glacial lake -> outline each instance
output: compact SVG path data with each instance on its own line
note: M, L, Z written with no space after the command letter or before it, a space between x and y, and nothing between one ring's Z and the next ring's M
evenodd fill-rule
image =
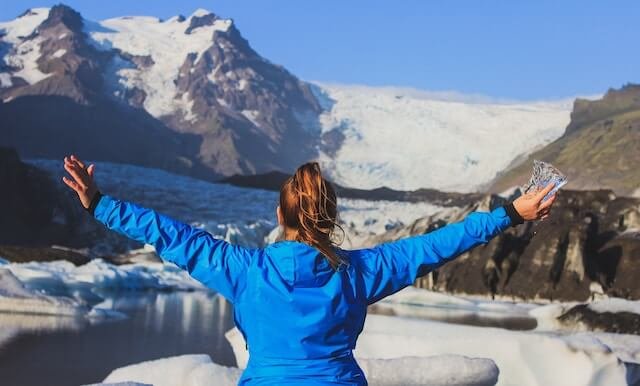
M0 337L14 326L29 326L30 331L19 335L0 346L0 384L10 386L29 386L34 385L65 386L95 383L103 380L113 369L143 361L184 354L207 354L217 363L228 366L236 366L236 361L231 348L223 334L234 326L232 306L223 299L211 293L197 291L193 292L155 292L141 293L131 292L108 297L103 306L125 313L128 318L92 324L81 318L9 314L0 313ZM535 321L521 318L490 317L470 314L468 310L456 307L424 306L420 307L400 306L393 311L382 302L379 307L372 307L369 312L435 320L442 322L523 330L535 328Z
M232 308L223 298L201 291L196 292L130 293L106 299L114 309L126 314L128 318L91 325L84 319L32 315L0 314L0 334L15 325L30 326L31 332L21 334L0 347L0 384L4 386L65 386L95 383L103 380L113 369L143 361L184 354L208 354L216 363L234 367L236 363L231 347L224 337L224 333L234 326Z

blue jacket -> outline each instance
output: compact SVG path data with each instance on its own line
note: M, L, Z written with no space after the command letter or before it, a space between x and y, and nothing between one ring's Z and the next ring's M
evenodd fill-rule
M416 279L477 245L487 242L512 224L512 212L500 207L489 213L475 212L468 215L463 221L451 224L429 233L384 243L372 248L352 250L335 249L349 262L334 270L318 250L304 243L293 241L279 241L262 248L244 248L216 238L205 231L175 220L149 209L104 195L100 198L94 210L94 217L109 228L136 240L153 245L161 258L176 264L205 285L221 294L233 304L235 323L245 338L250 355L248 364L240 380L239 385L367 385L365 377L352 354L366 317L367 306L414 283Z

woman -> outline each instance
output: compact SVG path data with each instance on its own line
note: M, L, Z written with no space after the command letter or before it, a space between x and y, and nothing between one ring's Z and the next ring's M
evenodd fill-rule
M94 165L87 166L73 155L64 159L64 167L73 179L63 177L64 182L76 192L83 206L98 220L109 228L141 242L153 245L160 257L188 271L191 276L222 295L234 305L234 321L246 340L250 356L248 364L240 380L239 385L368 385L365 376L351 354L365 320L367 306L412 284L415 280L477 245L485 243L512 225L545 218L555 198L542 202L552 185L537 193L522 196L510 204L487 213L475 212L468 215L463 221L451 224L429 233L382 244L368 249L344 250L336 246L332 240L337 223L336 195L330 183L324 179L317 163L305 163L282 185L276 214L285 239L261 248L244 248L213 237L205 231L177 221L151 210L101 194L94 181Z

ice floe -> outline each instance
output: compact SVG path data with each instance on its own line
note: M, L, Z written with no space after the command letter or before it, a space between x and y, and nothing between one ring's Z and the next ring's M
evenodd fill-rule
M389 359L363 359L359 362L368 379L371 386L401 385L408 386L427 384L437 386L490 386L496 384L499 372L493 361L485 359L476 359L453 355L444 355L429 357L412 357ZM134 384L151 384L155 386L181 386L185 385L214 386L229 386L236 385L242 371L240 368L222 366L214 363L208 355L185 355L144 362L116 369L107 376L101 385L118 384L122 382L135 382Z

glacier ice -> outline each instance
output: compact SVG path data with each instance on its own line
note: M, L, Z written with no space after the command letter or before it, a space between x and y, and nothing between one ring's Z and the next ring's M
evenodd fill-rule
M555 167L549 163L537 160L534 160L533 170L532 175L527 184L522 187L523 192L526 193L534 192L541 189L545 188L548 184L553 183L555 187L544 197L543 201L545 201L558 191L563 186L568 182L567 177Z

